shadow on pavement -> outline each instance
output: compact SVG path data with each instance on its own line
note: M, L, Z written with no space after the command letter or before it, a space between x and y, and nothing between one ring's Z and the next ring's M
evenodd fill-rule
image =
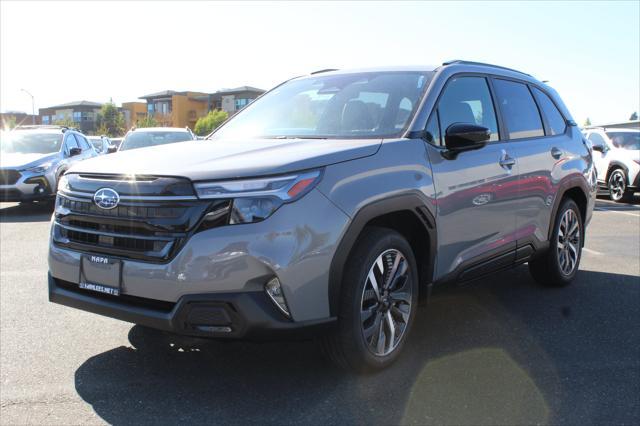
M271 343L221 342L181 338L135 326L128 333L132 347L118 347L88 359L75 372L76 391L108 424L218 423L303 424L501 424L566 423L574 424L635 423L640 415L637 397L640 386L640 349L637 326L640 322L640 277L581 271L575 285L561 289L544 289L534 284L524 266L466 287L450 287L435 293L427 307L420 310L404 354L394 366L378 374L357 377L337 369L324 360L315 342Z
M53 212L53 201L46 201L40 202L19 204L15 203L0 203L0 222L12 223L23 222L36 222L49 221Z

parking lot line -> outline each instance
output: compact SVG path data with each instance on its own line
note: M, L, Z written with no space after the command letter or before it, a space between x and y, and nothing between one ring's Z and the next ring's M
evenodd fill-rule
M593 209L596 211L611 212L616 213L623 214L635 217L640 217L640 211L637 213L632 213L631 211L638 211L634 209L634 210L629 211L629 210L622 211L620 210L605 208L597 208Z
M584 251L591 254L598 255L602 255L604 254L598 251L594 250L584 247L583 246L583 251Z

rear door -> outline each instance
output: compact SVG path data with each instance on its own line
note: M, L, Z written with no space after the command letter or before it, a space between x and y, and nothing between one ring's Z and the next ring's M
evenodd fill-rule
M515 233L516 223L517 164L509 143L505 141L499 131L495 107L487 77L480 75L464 75L451 77L448 81L428 122L427 131L432 143L428 144L428 149L436 192L438 239L438 249L436 263L436 276L441 279L461 277L468 278L514 263L516 239ZM491 141L479 149L462 152L453 157L446 154L444 135L450 124L461 122L482 125L491 131Z
M516 224L518 238L519 256L525 257L531 253L531 248L537 248L547 241L553 207L560 182L566 176L567 162L571 139L566 121L554 103L551 97L539 88L524 82L495 77L493 83L498 103L506 130L519 164L519 175L518 197L520 201L517 211Z

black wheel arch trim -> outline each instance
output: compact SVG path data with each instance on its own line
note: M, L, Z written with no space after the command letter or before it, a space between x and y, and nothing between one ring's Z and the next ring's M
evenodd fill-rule
M424 228L429 237L428 248L428 264L423 266L417 258L421 279L420 286L428 286L432 283L437 243L436 222L434 216L427 207L428 203L426 197L417 191L413 191L374 201L360 208L353 217L342 237L335 252L330 266L328 291L329 295L330 315L333 317L338 315L339 308L343 274L347 260L362 231L371 220L392 213L407 211L412 212Z
M618 161L615 161L615 160L610 162L607 172L606 177L605 184L608 188L609 179L612 172L616 169L622 169L624 173L625 177L626 184L628 185L630 184L629 179L629 171L628 167L624 164Z
M575 188L580 189L584 196L587 203L587 209L589 203L590 193L589 184L583 176L574 176L576 175L568 177L560 183L556 195L550 217L547 235L547 241L549 241L553 232L556 217L562 201L564 199L567 192ZM583 217L583 226L584 228L587 218L587 211L585 211L585 217ZM584 246L584 238L582 238L582 243Z

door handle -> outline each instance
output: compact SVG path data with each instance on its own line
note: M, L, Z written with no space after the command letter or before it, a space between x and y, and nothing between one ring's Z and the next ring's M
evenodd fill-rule
M501 167L508 169L510 169L514 166L516 162L515 158L509 156L506 151L503 150L502 153L499 163Z
M551 156L555 159L560 159L563 155L563 151L556 147L553 147L551 150Z

